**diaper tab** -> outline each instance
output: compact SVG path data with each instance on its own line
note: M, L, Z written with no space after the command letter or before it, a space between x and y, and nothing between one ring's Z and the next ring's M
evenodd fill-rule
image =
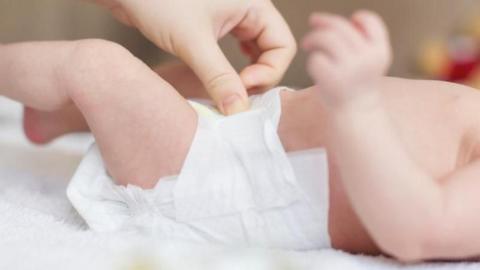
M207 117L200 115L196 134L190 150L178 179L174 192L176 215L176 219L180 221L189 221L239 213L252 210L259 211L274 208L285 207L298 200L300 195L294 172L279 138L277 130L281 112L281 104L279 94L282 89L276 89L262 96L253 97L251 111L228 117Z

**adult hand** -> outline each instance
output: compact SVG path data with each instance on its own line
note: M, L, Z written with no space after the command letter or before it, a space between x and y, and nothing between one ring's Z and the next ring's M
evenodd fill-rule
M115 16L121 21L137 28L148 38L159 47L183 60L196 74L201 80L209 94L223 113L229 115L247 110L249 106L247 90L254 90L265 89L278 83L283 76L292 59L296 52L296 43L286 22L270 0L155 0L149 1L127 0L94 0L110 9ZM219 47L218 40L230 32L239 40L243 51L252 59L252 64L248 66L238 75Z

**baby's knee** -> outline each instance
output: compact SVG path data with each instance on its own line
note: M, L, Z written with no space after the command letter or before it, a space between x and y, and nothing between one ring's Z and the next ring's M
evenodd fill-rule
M137 60L128 50L120 45L113 42L102 40L93 39L87 40L77 41L71 52L66 59L59 75L60 81L64 83L67 91L73 91L74 95L77 91L98 90L99 84L104 85L124 76Z
M89 71L85 69L113 68L120 64L124 64L124 62L134 57L128 50L119 44L105 40L97 39L89 39L85 40L77 41L71 52L68 60L76 70L82 71Z

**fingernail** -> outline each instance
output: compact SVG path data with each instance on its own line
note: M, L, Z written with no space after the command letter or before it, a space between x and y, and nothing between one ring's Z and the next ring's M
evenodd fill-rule
M239 113L244 112L248 110L248 106L239 95L232 95L224 100L223 102L223 106L224 112L226 115L233 115Z

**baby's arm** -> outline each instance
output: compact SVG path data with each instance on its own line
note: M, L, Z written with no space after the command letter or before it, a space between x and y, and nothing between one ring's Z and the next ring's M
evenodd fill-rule
M196 126L196 114L188 104L173 88L139 60L132 56L128 51L113 43L95 40L72 42L41 42L5 45L0 48L0 94L17 100L33 108L50 111L57 110L74 103L83 114L98 143L108 170L113 177L121 184L134 184L147 188L153 187L160 177L178 173L192 141Z
M388 36L381 20L376 15L362 12L355 15L352 22L336 16L320 15L312 17L313 31L305 41L305 47L310 53L309 72L316 82L318 95L328 110L330 124L329 129L328 149L337 161L347 193L355 210L373 238L384 251L406 261L440 258L464 258L479 255L480 247L478 235L480 204L478 193L480 186L478 179L480 172L480 162L475 162L450 176L444 185L417 165L411 158L397 135L386 110L381 102L378 81L385 71L390 59Z

